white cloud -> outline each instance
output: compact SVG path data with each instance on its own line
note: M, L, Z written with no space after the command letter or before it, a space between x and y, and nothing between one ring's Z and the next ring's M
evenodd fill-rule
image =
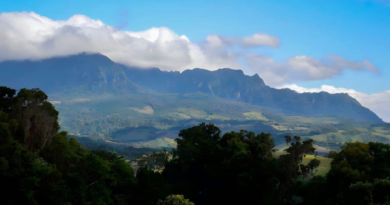
M273 36L269 36L268 34L263 34L257 33L250 37L239 38L235 37L227 37L219 35L211 35L207 36L206 41L207 45L215 49L216 48L225 48L230 46L251 47L278 47L280 43L278 38Z
M273 86L300 81L327 79L341 74L343 70L347 69L358 70L365 70L377 73L379 73L378 69L368 61L358 62L349 61L339 56L332 55L320 60L306 56L296 56L289 59L285 62L279 63L270 58L256 54L251 54L246 57L247 64L253 73L257 73L261 76L263 76L266 83Z
M255 34L251 37L244 37L242 43L245 46L251 47L258 46L263 46L278 47L279 45L279 39L275 37L267 35L268 34Z
M54 21L32 12L30 13L22 12L20 13L4 13L0 15L0 26L2 30L0 33L0 60L19 59L38 59L64 55L76 54L84 51L89 52L99 52L109 57L115 61L129 65L144 67L160 67L168 69L179 69L191 63L190 48L191 44L186 36L179 36L167 28L154 28L141 32L133 32L121 31L109 26L98 20L94 20L82 15L76 15L65 21Z
M158 67L165 70L182 70L197 67L213 70L223 67L242 68L241 64L238 63L236 54L225 49L215 52L217 47L237 45L241 43L242 39L212 35L207 38L204 44L197 44L192 42L184 35L179 36L167 27L153 28L141 32L125 31L118 30L114 27L106 25L101 20L94 20L82 15L75 15L65 21L55 21L32 12L16 12L14 13L4 13L0 14L0 60L31 59L39 59L57 56L75 54L82 52L98 52L103 54L115 61L123 64L140 67ZM256 46L269 46L266 38L263 42L258 42ZM263 34L271 39L276 38Z
M364 106L368 108L377 114L381 118L386 122L390 122L390 107L388 106L390 103L390 90L383 92L372 94L368 94L356 91L357 90L342 88L338 88L328 85L323 85L319 88L307 88L301 87L295 84L290 84L292 85L281 86L277 88L288 88L295 91L299 93L309 92L310 93L319 92L323 92L322 91L334 94L337 93L346 93L360 102Z
M184 35L178 35L167 27L153 28L139 32L119 30L112 26L107 25L99 20L95 20L83 15L75 15L65 21L56 21L32 12L0 13L0 60L38 59L75 54L82 52L100 52L116 62L135 67L157 67L163 70L180 70L195 68L202 68L213 70L224 68L243 69L247 74L258 73L270 86L275 86L307 80L314 80L330 78L340 74L345 69L378 71L369 61L357 62L352 62L337 56L332 56L319 60L306 56L299 56L293 57L284 62L276 62L271 58L256 54L254 50L246 48L251 47L279 47L279 38L266 34L256 33L249 37L240 38L217 35L209 35L203 42L197 43L191 41Z

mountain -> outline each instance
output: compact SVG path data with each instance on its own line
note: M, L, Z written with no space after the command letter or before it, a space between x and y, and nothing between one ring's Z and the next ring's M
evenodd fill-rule
M117 64L112 61L104 55L81 53L82 54L35 61L6 61L0 63L0 71L8 75L0 75L0 84L16 88L26 87L30 88L37 87L48 93L60 93L68 95L79 96L87 94L102 94L143 93L147 89L159 93L171 93L182 94L199 92L229 100L237 101L274 109L279 112L290 115L319 116L327 116L340 115L373 122L383 122L376 114L361 105L358 101L346 94L312 93L304 93L300 94L288 89L275 89L266 85L259 75L247 76L240 70L234 70L226 68L213 71L198 69L186 70L182 72L168 72L157 69L136 69Z
M0 63L0 72L7 75L0 75L0 85L5 85L17 89L25 87L30 88L39 88L47 93L68 93L74 95L93 93L108 93L139 92L141 89L127 78L127 76L119 66L104 55L98 54L94 54L80 53L82 54L63 57L59 57L36 61L27 60L23 61L6 61Z
M277 89L267 86L264 82L257 74L252 76L247 76L240 70L234 70L226 68L213 71L201 69L186 70L181 73L177 72L170 72L162 71L156 68L150 69L139 69L131 68L121 65L130 80L143 87L162 93L178 93L182 94L200 92L231 100L257 105L274 109L285 114L293 115L316 116L323 116L342 115L354 118L375 122L383 122L375 113L364 107L355 99L346 94L330 94L325 92L317 93L298 93L289 89Z
M198 68L181 72L172 72L162 71L156 68L148 69L131 68L115 63L104 55L81 53L83 54L39 60L11 61L0 62L0 85L19 89L24 87L31 88L39 88L46 92L60 114L59 119L61 128L76 136L84 136L127 144L129 143L152 144L163 138L175 138L180 130L203 122L216 124L225 132L244 129L256 132L266 132L272 134L277 145L283 146L285 135L297 135L315 140L317 145L327 148L337 149L341 143L351 141L369 141L390 142L390 131L378 116L347 94L307 93L300 94L288 89L275 89L266 85L259 75L247 76L242 71L227 68L211 71Z

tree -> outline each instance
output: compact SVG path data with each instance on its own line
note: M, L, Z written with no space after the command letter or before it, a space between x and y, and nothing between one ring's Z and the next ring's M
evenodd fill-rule
M376 179L372 182L358 182L351 185L347 193L346 194L347 203L351 204L351 203L359 205L360 204L390 204L390 181L387 177L386 179Z
M47 101L48 96L44 92L40 90L35 88L36 89L21 89L16 97L16 102L13 107L13 115L20 125L21 131L23 134L23 140L24 144L28 150L35 151L39 151L43 149L46 145L50 144L52 137L57 133L59 129L58 116L58 112L51 103Z
M333 199L341 204L348 204L359 201L369 203L376 200L374 196L373 187L376 186L381 186L384 191L387 183L386 177L390 176L390 145L387 144L370 142L371 143L355 142L351 142L341 147L341 150L334 158L331 169L327 176L330 189L330 195L337 196ZM381 204L386 196L386 195L380 194Z
M166 199L158 201L157 205L195 205L195 204L191 202L187 199L185 199L183 195L169 195Z
M24 88L19 91L15 97L16 90L7 87L1 86L0 89L0 111L8 116L9 120L14 119L18 124L18 134L15 135L16 139L20 141L29 151L41 151L45 146L49 144L52 138L59 130L58 116L58 112L51 103L47 101L48 97L45 93L37 88L29 89Z
M38 89L23 89L15 96L14 90L0 86L0 182L0 189L0 204L113 204L129 204L134 196L134 192L137 181L132 168L125 160L114 153L101 150L92 152L84 149L76 139L68 137L67 131L57 133L59 128L57 120L59 114L47 100L46 94ZM154 204L158 201L156 197Z
M304 205L310 205L314 204L319 205L330 205L337 204L332 202L332 197L330 196L328 182L327 184L327 179L323 176L314 176L308 181L302 181L302 182L298 188L297 186L296 194L302 198L302 200L301 204Z
M51 179L55 179L58 172L55 167L50 164L45 163L37 154L30 152L23 146L14 139L13 135L16 134L12 124L8 118L4 118L0 120L0 189L2 190L0 193L0 204L34 204L38 203L38 198L41 193L45 191L48 187L42 186L42 184L46 184ZM5 114L1 111L0 112L0 116Z
M16 90L7 87L1 86L0 87L0 111L4 112L5 113L10 113L11 109L15 94L16 94Z
M220 136L221 132L219 128L212 124L201 123L197 126L182 130L178 133L180 138L175 139L177 143L177 149L173 149L173 158L181 157L180 158L181 161L193 162L198 161L201 163L206 163L212 159L208 156L215 154L213 153L217 151L217 145L219 142L221 137Z
M327 155L328 158L330 158L334 159L338 153L336 151L333 150L329 151L329 153Z
M305 179L319 164L319 161L315 159L310 162L309 165L303 165L302 163L303 159L307 154L314 153L315 149L313 145L313 140L309 139L304 141L302 141L300 136L294 136L293 139L290 135L285 137L287 145L290 145L286 150L288 154L280 156L277 162L278 164L277 174L278 176L278 203L283 203L283 201L287 201L291 200L292 195L294 191L298 177L300 176Z
M178 145L174 153L173 159L167 163L166 168L163 173L167 180L173 187L174 193L181 194L198 204L234 203L251 204L263 204L272 203L278 196L279 185L281 180L279 177L285 175L277 173L277 161L273 156L274 146L274 142L270 134L264 133L257 134L244 130L237 132L231 132L225 133L221 138L219 128L211 124L205 124L203 123L197 126L180 131L181 138L177 139ZM280 173L285 173L281 169Z
M142 167L146 166L152 170L156 172L162 172L164 169L167 162L172 159L172 153L169 152L164 149L163 151L157 152L153 152L151 155L147 156L146 155L138 157L133 161L136 162L136 163L138 167Z
M118 156L116 153L103 150L97 150L91 152L100 157L104 160L109 162L110 168L110 172L108 178L107 176L106 184L111 191L111 196L113 199L115 204L129 204L131 200L134 196L135 188L136 188L137 180L135 177L134 172L131 166L124 160L122 156Z
M290 145L286 150L288 153L288 155L281 156L288 158L286 166L286 168L289 172L291 179L294 179L299 175L305 176L310 172L316 167L318 167L319 163L319 161L315 159L310 162L308 167L302 164L301 164L306 154L314 153L315 149L313 145L313 141L314 140L310 139L303 141L301 141L301 137L300 136L296 136L295 135L293 139L289 136L286 136L286 143Z
M136 177L138 182L135 192L134 197L132 197L131 204L146 204L155 205L158 200L167 196L172 192L167 185L165 179L161 173L153 171L149 167L145 166L144 167L140 167L137 171Z

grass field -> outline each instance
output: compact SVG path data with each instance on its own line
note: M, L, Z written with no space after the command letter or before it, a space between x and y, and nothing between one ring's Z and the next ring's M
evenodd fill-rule
M154 113L154 109L152 107L148 106L144 106L143 108L131 107L130 108L130 109L135 111L139 113L148 114L152 115Z
M247 120L257 120L268 121L268 119L259 112L246 112L244 113L243 113Z
M329 171L331 167L331 163L333 159L325 157L319 156L310 155L306 155L306 156L303 160L303 164L307 165L311 160L317 158L321 162L318 168L314 171L314 175L318 175L325 176Z
M329 171L331 167L331 163L333 159L325 157L319 156L310 155L306 155L303 160L303 164L307 165L312 159L317 158L319 161L320 159L320 164L318 168L315 170L314 171L314 175L318 175L325 176ZM273 155L277 158L283 155L287 154L287 152L283 151L276 151Z

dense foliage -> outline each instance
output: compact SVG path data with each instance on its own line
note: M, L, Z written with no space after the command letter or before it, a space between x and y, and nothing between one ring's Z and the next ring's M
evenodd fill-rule
M158 200L160 201L156 204L159 205L193 205L195 204L191 202L187 199L185 199L183 195L170 195L164 200Z
M265 133L257 134L243 130L239 132L232 132L221 135L219 128L211 124L203 124L181 131L177 140L177 148L173 152L173 159L166 164L163 174L175 192L182 194L197 204L227 204L231 203L240 204L286 204L292 200L292 191L298 177L303 177L313 170L318 165L312 166L312 169L307 169L302 163L303 155L314 152L312 140L301 141L300 137L296 136L292 139L288 136L286 142L291 145L287 150L288 154L276 159L273 155L274 143L270 135Z
M73 138L69 139L66 132L55 133L60 129L56 120L58 112L46 101L47 97L43 92L37 89L28 90L23 88L15 97L15 90L1 87L0 92L1 96L0 127L0 178L1 184L0 203L13 204L85 204L89 203L98 204L126 204L132 196L136 180L132 169L124 159L113 153L101 150L92 152L86 150Z
M302 193L304 197L305 204L390 204L390 145L381 143L370 142L370 143L355 142L349 143L342 147L341 152L337 154L333 153L333 160L331 169L326 178L322 177L312 178L304 187Z
M79 142L64 131L59 132L58 113L48 101L46 94L38 89L23 89L18 92L10 88L0 87L0 190L0 204L166 204L172 205L181 204L185 205L198 204L390 204L390 145L379 143L364 143L360 142L348 143L341 147L341 152L330 152L329 157L333 158L331 170L326 176L313 176L313 172L321 163L316 157L304 165L303 160L306 154L314 153L313 140L304 140L297 136L286 136L285 141L288 146L284 155L275 158L274 142L270 134L262 133L258 134L245 130L223 133L216 125L203 123L180 131L176 150L159 152L137 158L138 167L135 172L127 160L113 152L100 149L92 151L83 148Z

